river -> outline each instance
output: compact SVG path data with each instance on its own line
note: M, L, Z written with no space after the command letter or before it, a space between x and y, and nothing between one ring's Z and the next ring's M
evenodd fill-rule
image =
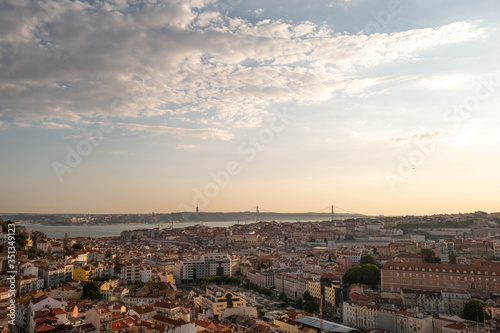
M26 224L22 224L30 231L42 231L50 238L63 238L67 232L69 238L76 237L102 237L119 236L121 232L125 230L146 229L151 229L159 226L156 224L124 224L102 225L91 225L87 226L81 225L60 225ZM240 224L253 223L254 222L230 221L216 221L212 222L203 222L202 225L213 227L228 227L240 223ZM177 223L173 223L173 228L183 228L200 224L200 222L181 222ZM162 228L166 228L170 225L165 223L166 224L162 224ZM283 221L286 222L297 222L296 220L294 221Z

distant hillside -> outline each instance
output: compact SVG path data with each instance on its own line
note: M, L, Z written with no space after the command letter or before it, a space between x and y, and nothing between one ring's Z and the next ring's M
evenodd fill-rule
M160 214L3 214L3 219L10 219L16 222L21 222L56 225L68 225L83 224L87 225L98 224L116 224L139 223L148 223L155 224L161 222L190 222L239 221L256 221L256 216L255 212L202 212L198 213L190 212L176 213ZM259 221L322 221L331 219L330 213L271 213L267 212L259 214ZM335 219L357 218L366 216L358 214L335 214Z

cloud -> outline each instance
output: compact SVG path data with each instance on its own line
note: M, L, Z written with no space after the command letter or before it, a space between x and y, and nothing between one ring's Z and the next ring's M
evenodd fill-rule
M395 136L384 139L376 139L382 142L389 143L397 145L416 144L422 144L434 142L442 142L446 140L450 134L450 132L441 128L427 129L423 127L419 127L408 134L404 135Z
M0 130L3 130L8 128L9 127L8 124L7 124L2 121L0 121Z
M141 132L148 133L152 135L157 135L168 134L175 137L196 137L202 139L207 139L230 140L233 136L232 134L225 130L213 128L203 128L195 129L179 128L164 126L155 126L131 123L114 123L112 124L107 124L105 125L126 129L132 132Z
M69 125L67 124L61 124L53 122L44 122L41 124L44 128L51 129L69 129L73 128Z
M177 149L193 149L198 147L197 145L183 144L182 145L178 145L174 148Z
M48 120L79 123L84 119L95 120L102 117L128 119L117 126L136 132L226 140L232 137L231 131L237 128L258 126L271 116L268 110L273 104L288 103L306 104L323 102L338 96L364 96L365 92L388 80L381 77L361 77L359 69L404 60L410 60L435 47L474 40L482 36L484 31L472 23L458 22L439 27L410 30L391 34L355 35L333 32L328 27L308 22L294 22L264 19L253 22L240 18L231 18L210 5L213 1L194 1L148 2L139 6L124 2L54 2L48 10L43 2L2 4L0 15L0 29L5 33L0 44L0 66L4 71L0 79L0 114L18 122L41 121L48 128L70 128ZM137 118L160 117L169 123L181 123L184 118L204 128L200 129L133 124ZM37 20L32 20L34 13L46 13Z

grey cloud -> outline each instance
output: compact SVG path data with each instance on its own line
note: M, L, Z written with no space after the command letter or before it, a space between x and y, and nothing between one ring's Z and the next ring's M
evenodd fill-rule
M145 117L163 115L170 120L193 119L200 124L209 124L213 128L205 130L161 127L122 126L130 130L179 135L191 135L203 138L228 139L231 128L256 126L269 116L267 108L276 103L314 103L326 101L337 94L355 95L378 84L382 79L357 77L356 66L371 67L401 59L409 59L430 48L445 44L464 42L481 36L484 32L473 24L460 22L433 29L422 29L390 34L358 35L337 34L324 27L309 22L293 23L265 20L254 23L241 19L229 18L220 13L197 11L211 1L193 0L150 4L143 6L125 6L124 2L102 3L93 6L81 2L55 1L44 22L31 19L42 2L34 2L32 6L12 2L0 12L0 21L15 19L26 24L9 27L0 23L0 68L3 74L0 78L0 114L18 121L79 121L83 118L108 117ZM15 48L5 35L15 36L20 36ZM27 38L18 32L29 28L32 34Z

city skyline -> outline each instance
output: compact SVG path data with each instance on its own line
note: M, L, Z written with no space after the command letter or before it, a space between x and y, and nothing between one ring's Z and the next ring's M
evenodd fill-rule
M75 213L112 214L195 211L197 204L201 212L236 212L260 205L274 211L294 213L313 212L332 204L369 216L428 215L446 213L499 212L500 178L498 174L500 140L497 133L500 100L499 25L500 3L489 1L470 3L466 1L371 1L359 0L246 2L241 0L129 1L105 2L81 1L28 2L8 1L0 5L0 100L0 211L11 213Z

